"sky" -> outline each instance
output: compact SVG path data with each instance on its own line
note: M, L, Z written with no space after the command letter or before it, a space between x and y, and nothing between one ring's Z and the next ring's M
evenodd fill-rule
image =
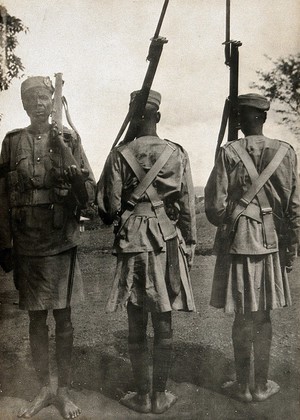
M29 29L27 34L19 34L16 54L20 56L25 67L23 79L15 79L8 90L0 93L0 112L3 116L0 126L0 140L10 130L27 126L29 121L20 101L20 84L25 77L38 75L50 76L54 83L54 73L62 72L65 81L63 92L68 101L71 117L82 138L82 143L97 181L103 168L104 163L127 112L130 92L141 88L148 65L146 61L150 40L154 33L164 0L0 0L10 14L20 18ZM226 0L170 0L160 34L169 40L164 47L153 85L162 95L161 111L162 117L158 127L159 136L181 144L187 151L190 157L193 179L196 186L204 186L213 166L214 154L224 102L228 95L229 79L229 70L224 63L225 13ZM300 52L300 0L231 0L231 39L241 41L239 93L248 93L250 84L258 80L256 70L269 70L271 64L266 55L275 59ZM296 146L292 133L286 128L276 124L276 114L270 110L264 130L264 135L283 139Z

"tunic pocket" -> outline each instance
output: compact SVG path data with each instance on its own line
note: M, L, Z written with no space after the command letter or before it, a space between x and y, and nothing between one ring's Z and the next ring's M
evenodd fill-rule
M25 187L22 176L19 172L15 170L8 173L7 178L8 189L9 193L9 197L10 207L13 207L18 205L22 194L25 190Z

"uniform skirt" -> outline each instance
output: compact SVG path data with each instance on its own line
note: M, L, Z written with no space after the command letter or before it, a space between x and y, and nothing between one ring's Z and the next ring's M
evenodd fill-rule
M168 286L166 252L158 251L117 254L117 264L113 283L110 295L105 309L109 312L125 307L129 301L133 304L144 308L149 311L158 312L164 312L174 310L191 311L195 311L195 307L188 267L185 256L182 249L178 247L178 252L181 282L180 293L175 297Z
M233 312L242 313L263 310L270 310L291 305L291 298L289 285L285 267L281 268L279 252L268 254L260 255L218 254L214 274L211 298L210 304L217 308L224 308L225 312Z
M33 311L38 310L61 309L66 308L68 284L71 260L72 250L69 250L62 253L51 256L31 256L17 255L14 273L14 280L16 285L19 290L19 308L25 310L29 310ZM71 306L83 300L83 286L81 273L78 262L76 257L71 302Z

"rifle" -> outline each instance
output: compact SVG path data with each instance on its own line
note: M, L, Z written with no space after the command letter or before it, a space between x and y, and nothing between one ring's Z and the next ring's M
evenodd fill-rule
M116 146L127 126L128 128L123 141L125 142L129 142L135 138L134 120L141 118L143 115L149 94L157 68L164 44L168 42L166 38L159 36L160 31L169 1L170 0L165 0L163 6L157 26L149 48L147 59L149 62L148 68L140 91L136 95L134 99L130 105L129 110L113 144L111 150Z
M73 124L70 118L66 99L62 96L62 88L63 84L62 73L55 73L55 89L53 101L52 118L52 137L61 153L64 171L71 166L81 167L80 162L80 156L73 156L73 155L69 146L65 144L63 135L62 112L63 105L65 109L68 122L79 137L78 133ZM88 194L85 185L85 181L90 173L86 170L81 168L82 176L75 177L75 179L72 183L72 190L81 206L84 207L88 201ZM71 302L77 255L77 245L70 250L70 262L68 280L66 299L66 307L69 308ZM79 221L80 215L80 208L79 208L76 215Z
M85 207L88 200L88 194L85 185L85 181L90 173L87 170L81 167L80 162L80 156L77 157L73 155L71 149L64 141L62 117L62 112L63 106L65 107L67 119L70 125L77 134L78 134L69 116L66 99L62 96L62 88L63 84L62 73L55 73L55 88L53 102L53 107L51 115L52 129L52 138L60 153L62 158L63 174L70 167L74 167L81 168L81 174L72 181L72 190L78 201L82 207Z
M225 46L225 63L229 68L230 72L229 89L229 96L226 98L223 110L221 124L218 136L217 145L215 155L215 160L217 159L224 136L227 123L228 121L228 142L238 138L239 123L238 118L238 105L237 101L238 93L239 60L239 52L238 48L243 44L239 41L233 40L230 39L230 0L226 0L226 36L224 44Z

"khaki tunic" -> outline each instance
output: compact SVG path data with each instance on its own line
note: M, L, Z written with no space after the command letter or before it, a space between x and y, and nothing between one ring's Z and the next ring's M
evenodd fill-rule
M16 284L20 291L20 308L29 310L46 309L59 309L66 306L66 294L70 264L70 251L80 243L78 215L76 215L77 203L72 193L71 186L64 181L62 161L59 151L52 143L49 132L42 134L33 133L26 128L7 133L2 145L0 164L9 164L9 171L5 179L1 180L0 190L1 200L1 209L8 217L3 218L1 231L6 232L0 240L0 247L6 247L11 237L16 259L16 265L14 276ZM89 170L89 176L86 182L86 186L90 202L94 200L95 182L91 169L81 145L79 137L72 131L64 128L64 140L70 148L79 165ZM75 267L73 302L81 300L82 296L82 281L78 263Z
M222 149L205 188L205 210L209 221L218 227L214 247L217 257L212 289L211 306L222 308L229 312L235 311L240 312L272 309L289 305L291 301L289 287L285 265L282 257L287 249L294 253L300 241L300 202L296 155L291 145L284 159L265 185L265 190L272 208L276 232L278 238L280 250L275 252L265 247L264 238L264 227L262 221L248 216L240 216L234 236L230 242L227 233L227 221L235 206L250 186L251 182L246 169L229 142ZM272 159L279 147L281 141L267 138L262 136L251 136L238 140L250 155L259 174L265 168ZM259 206L258 201L255 197L253 204Z
M166 244L163 238L158 221L153 211L146 214L142 212L132 214L115 236L113 251L117 256L117 266L112 290L107 307L109 311L125 305L129 301L139 306L143 306L150 310L164 312L172 309L185 310L195 310L193 295L186 260L187 247L193 247L196 243L196 228L193 186L188 155L179 145L174 144L175 150L168 161L158 174L153 184L160 198L164 203L168 216L173 219L179 232L178 246L181 280L181 291L177 298L172 299L167 286L168 281L166 273ZM121 145L110 153L97 186L97 203L99 207L99 214L105 223L110 224L124 211L126 203L138 182L131 169L120 153L123 147L129 147L141 166L147 171L151 168L166 146L166 141L155 136L145 136L134 140L127 145ZM146 193L141 199L141 204L146 203L150 204Z

